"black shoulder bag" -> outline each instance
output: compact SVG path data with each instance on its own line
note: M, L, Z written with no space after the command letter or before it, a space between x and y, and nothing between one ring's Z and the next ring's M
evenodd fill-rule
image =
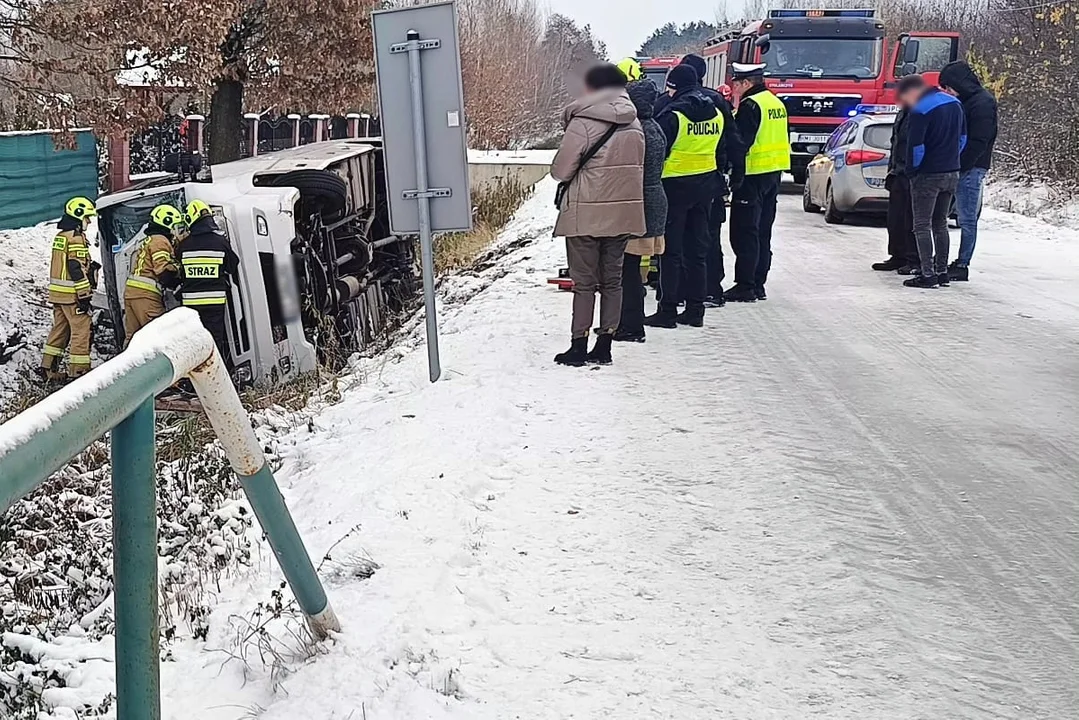
M610 139L621 126L614 123L582 157L575 172L568 180L558 184L555 195L555 206L560 209L565 195L573 181L583 168Z

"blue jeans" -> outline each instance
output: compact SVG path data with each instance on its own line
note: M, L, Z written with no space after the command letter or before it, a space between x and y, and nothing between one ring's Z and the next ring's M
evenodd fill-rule
M958 223L961 230L961 240L957 264L965 266L970 264L976 244L978 227L982 206L982 198L984 183L987 172L985 168L974 168L961 174L956 192L956 207L958 218Z

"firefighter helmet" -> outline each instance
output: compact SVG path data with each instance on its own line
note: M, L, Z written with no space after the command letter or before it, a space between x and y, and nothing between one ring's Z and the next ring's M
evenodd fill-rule
M640 65L633 57L626 57L619 61L616 65L620 71L624 74L629 82L633 82L641 79L643 73Z
M69 200L65 206L65 214L79 220L85 220L96 215L97 213L94 203L89 199L85 197L76 197Z
M212 215L212 211L209 205L203 201L197 199L192 201L187 205L186 212L186 221L188 225L192 225L198 220L204 217L208 217Z
M153 223L162 227L172 230L184 224L184 215L178 209L171 205L167 204L163 204L155 207L150 214L150 218Z

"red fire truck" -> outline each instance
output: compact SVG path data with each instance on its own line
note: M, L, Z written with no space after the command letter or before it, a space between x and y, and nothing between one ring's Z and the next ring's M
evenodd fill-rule
M848 118L864 111L882 112L894 103L897 78L920 72L932 83L943 66L958 57L959 37L958 33L924 32L902 33L893 42L886 41L884 24L875 17L874 10L832 9L810 10L779 9L770 11L767 19L753 22L743 28L726 30L708 41L703 53L709 67L705 84L713 88L729 81L730 63L766 63L766 85L784 102L789 116L792 173L796 182L805 183L808 162L823 148L833 130Z
M680 63L682 56L663 56L659 57L642 57L636 58L640 65L645 77L653 82L660 92L665 92L666 76L669 70Z

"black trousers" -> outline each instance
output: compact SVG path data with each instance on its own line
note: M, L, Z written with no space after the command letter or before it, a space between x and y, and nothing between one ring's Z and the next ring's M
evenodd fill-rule
M201 322L211 335L226 367L231 375L234 368L230 352L226 326L228 321L227 305L210 305L208 306L194 306L199 314Z
M781 179L781 172L756 175L747 175L741 187L733 195L731 211L731 243L736 256L735 273L736 286L763 288L766 283L772 260L771 241Z
M619 326L619 332L644 334L645 302L645 290L641 275L641 257L636 255L623 254L621 320Z
M713 200L709 218L709 243L707 262L707 275L706 296L717 297L722 296L722 282L725 277L724 259L721 240L722 226L727 218L725 199L722 197L718 197Z
M714 179L710 175L702 177L699 186L686 182L692 178L678 178L678 192L668 192L669 208L665 236L666 244L664 253L660 257L660 309L665 312L676 312L679 297L684 298L687 310L702 310L706 293L707 271L707 257L709 249L709 217L714 189Z
M913 229L913 213L909 178L902 175L890 177L889 201L887 216L888 242L888 253L891 258L902 260L912 267L919 267L919 257Z

